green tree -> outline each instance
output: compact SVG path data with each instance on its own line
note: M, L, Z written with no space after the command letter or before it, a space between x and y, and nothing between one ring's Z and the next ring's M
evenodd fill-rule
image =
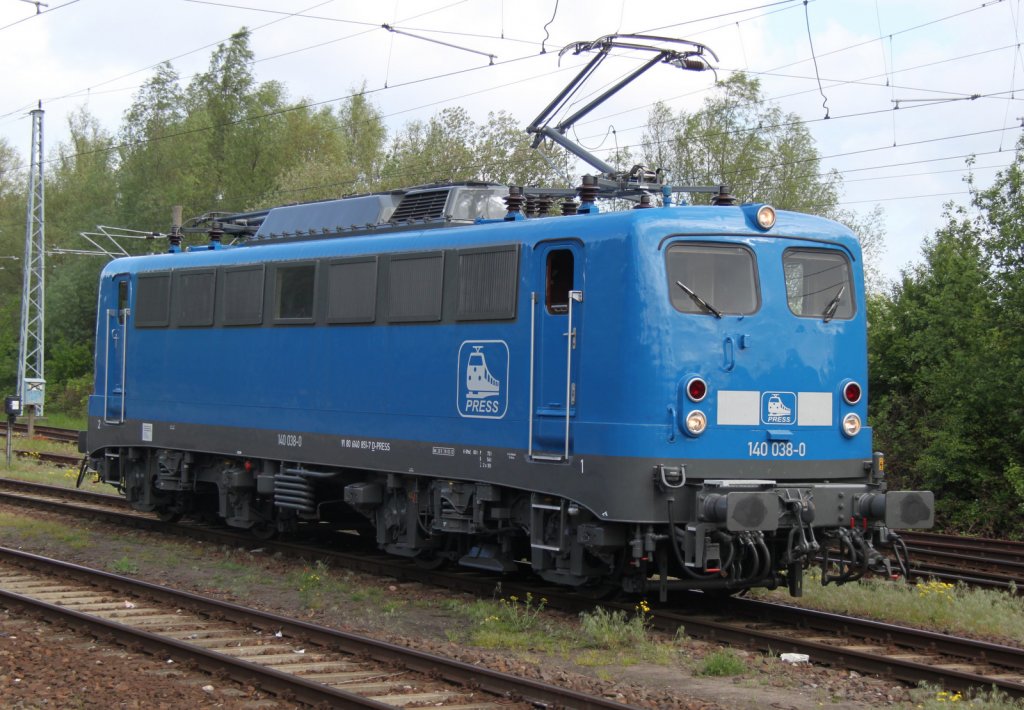
M778 208L831 216L837 205L841 183L835 170L820 177L820 157L812 135L797 115L784 113L778 105L763 99L759 79L738 73L719 84L715 93L706 99L702 108L692 113L682 112L675 117L664 104L656 104L651 111L643 142L644 158L647 164L665 169L675 183L703 185L725 184L742 201L769 203ZM694 196L695 201L707 201L707 197Z
M539 151L531 147L532 139L513 116L503 111L489 113L487 122L478 129L471 147L478 167L476 178L485 181L522 186L539 186L547 184L551 170ZM549 144L541 149L548 150Z
M300 157L287 153L286 134L289 124L287 115L293 107L287 104L284 87L276 81L257 83L252 72L253 53L249 45L250 33L243 27L212 53L208 70L195 76L185 90L183 100L186 114L181 131L190 136L188 180L193 189L185 211L192 214L203 211L239 211L260 205L273 188L278 175L298 161Z
M244 176L245 169L251 161L236 165L227 162L238 152L240 133L248 134L252 128L246 121L257 102L264 103L269 92L261 91L258 99L253 95L256 84L251 68L254 55L249 45L249 32L243 27L225 43L220 44L212 54L208 70L195 76L185 90L186 128L195 131L204 150L192 156L193 175L202 189L200 196L207 199L207 209L214 209L222 203L230 204Z
M869 294L881 294L887 286L887 279L882 272L882 264L885 251L885 243L886 231L884 219L884 210L877 204L869 213L863 214L851 210L835 209L830 217L846 225L857 235L861 247L866 287Z
M1003 365L1004 349L998 304L991 289L989 261L981 228L962 207L948 206L946 212L947 223L924 246L924 262L905 272L889 298L877 297L871 304L869 343L873 421L879 446L887 452L893 487L923 487L935 491L941 523L966 531L991 534L1024 531L1019 518L1019 500L1007 484L1006 471L1013 450L1004 427L992 424L1006 421L1007 371Z
M184 95L176 72L168 62L157 67L156 72L140 89L124 116L120 133L118 182L121 199L118 226L146 230L169 224L169 206L176 204L185 205L190 214L198 208L199 201L190 163L195 158L193 144L195 136L187 133L185 127Z
M16 384L18 344L21 300L20 296L25 232L25 198L27 186L27 172L18 153L4 138L0 138L0 297L0 381L0 394L8 394L14 391Z
M118 185L114 159L114 139L86 109L82 108L70 116L68 121L69 139L55 147L55 156L46 167L46 238L48 247L82 247L77 234L82 231L93 229L96 225L109 222L116 207Z
M1024 512L1024 197L1021 192L1024 181L1024 136L1017 143L1014 162L1005 170L998 173L991 187L981 191L970 181L974 206L980 214L979 223L986 236L985 247L992 260L993 272L991 287L998 309L999 338L996 351L997 365L1007 380L998 395L1003 405L1002 418L995 420L1011 450L1005 465L1006 482L1020 502L1018 512Z
M778 105L765 99L758 78L738 73L718 84L715 91L698 111L675 114L663 103L657 102L650 111L642 145L643 160L650 166L665 169L673 183L695 185L724 185L742 202L758 202L770 204L777 208L821 215L847 224L860 238L865 258L865 269L869 290L876 292L883 287L880 264L885 234L880 206L865 216L839 207L842 180L837 170L822 172L820 155L813 137L798 115L785 113ZM711 197L697 194L688 198L697 203L707 203Z
M426 122L417 120L407 123L392 140L381 176L382 187L386 189L438 181L455 181L475 179L479 169L473 150L474 138L477 127L464 107L445 108Z
M110 220L116 208L118 186L114 157L114 140L85 109L80 109L69 118L70 139L55 147L55 158L50 160L46 188L46 247L81 248L85 246L78 234ZM96 315L96 291L99 272L106 260L94 256L50 254L47 258L46 293L46 361L47 401L61 410L81 413L91 371Z
M288 112L289 126L287 132L290 149L301 158L292 168L282 173L278 179L275 197L286 201L336 198L345 194L371 191L377 188L386 137L386 129L379 111L366 98L361 90L351 96L335 114L328 106L314 112L305 109Z

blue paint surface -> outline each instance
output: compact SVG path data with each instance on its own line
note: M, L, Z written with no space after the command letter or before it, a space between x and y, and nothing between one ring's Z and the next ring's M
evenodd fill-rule
M147 421L203 423L263 429L525 449L530 445L531 309L535 317L533 444L537 450L560 450L566 432L566 367L571 370L570 438L572 454L697 459L801 458L805 460L871 459L871 429L849 440L839 431L842 417L853 411L867 422L866 326L860 249L854 235L837 223L809 216L779 211L777 225L767 234L753 220L757 205L738 207L680 207L529 220L127 258L111 262L104 271L100 292L96 386L88 411L95 418L111 412L110 392L121 382L106 350L111 328L101 315L116 307L116 274L131 280L133 299L139 272L511 244L521 244L516 319L499 321L395 324L377 324L193 328L137 328L130 322L113 350L125 349L124 402L126 416ZM665 252L675 242L741 245L754 253L759 306L747 315L684 313L672 307ZM853 318L827 320L795 315L787 301L783 254L792 248L834 250L849 259L853 281ZM553 249L569 249L574 255L574 287L584 294L573 306L576 348L568 351L567 313L550 313L544 303L546 256ZM719 394L753 392L753 423L719 424ZM681 436L686 415L695 408L707 414L708 430L698 437ZM810 392L820 421L830 394L831 425L802 425L799 417L811 407ZM708 382L708 395L696 404L687 398L684 385L696 375ZM855 406L843 403L841 385L851 379L861 384L865 394ZM761 448L770 430L786 429L794 446Z

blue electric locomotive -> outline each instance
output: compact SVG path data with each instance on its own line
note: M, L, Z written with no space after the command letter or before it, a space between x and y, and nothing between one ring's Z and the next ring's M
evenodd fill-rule
M866 404L866 326L861 254L855 236L837 222L719 198L716 204L598 212L592 179L560 217L547 215L551 195L479 183L441 185L286 207L216 222L208 247L111 261L100 278L95 384L81 446L104 481L117 485L135 508L168 518L205 513L265 536L314 520L362 530L390 553L502 572L528 565L546 580L573 585L613 584L632 592L679 587L728 590L784 584L799 595L804 566L827 549L823 580L844 581L883 561L874 546L895 528L929 527L934 517L931 493L887 491L881 455L873 452ZM241 237L237 246L220 246L224 232Z

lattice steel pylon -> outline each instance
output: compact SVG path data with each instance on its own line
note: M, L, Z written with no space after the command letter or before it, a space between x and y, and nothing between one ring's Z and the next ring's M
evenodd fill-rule
M44 241L43 112L40 101L38 109L31 111L32 130L31 166L29 176L25 250L17 386L26 412L33 406L35 415L42 416L45 394L44 361Z

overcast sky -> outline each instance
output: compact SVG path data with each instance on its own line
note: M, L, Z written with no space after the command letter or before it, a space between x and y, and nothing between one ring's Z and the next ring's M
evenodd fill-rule
M718 55L719 79L743 69L761 77L765 95L806 122L824 158L822 168L839 170L845 179L844 206L866 213L877 204L884 208L888 242L883 270L891 277L919 257L921 241L939 225L943 201L967 202L964 155L977 154L974 172L979 185L989 185L998 169L1010 164L1024 114L1019 88L1024 84L1024 64L1019 47L1021 0L810 0L720 0L714 3L647 0L380 0L371 3L342 0L240 0L236 3L176 0L50 0L42 15L25 0L0 0L0 136L28 158L31 124L27 111L43 101L47 152L67 136L67 114L84 106L113 133L137 89L161 61L170 60L184 81L206 68L213 48L243 26L251 29L257 79L283 82L292 98L335 103L363 84L393 130L414 117L424 119L447 106L464 106L478 122L490 111L508 110L526 126L589 57L558 56L557 50L568 43L614 33L649 33L693 40L708 45ZM647 80L628 88L577 126L577 139L596 151L640 143L649 105L660 98L677 110L697 108L716 80L712 73L683 72L663 65L649 72ZM614 57L601 79L606 81L637 65L636 57ZM382 23L418 36L387 32ZM465 49L427 42L426 37Z

